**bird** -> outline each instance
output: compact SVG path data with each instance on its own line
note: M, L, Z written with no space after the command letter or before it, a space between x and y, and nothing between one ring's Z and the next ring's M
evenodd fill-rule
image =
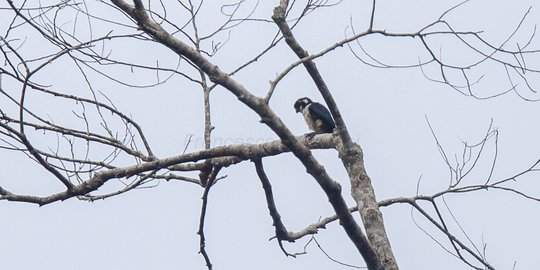
M327 133L332 133L335 127L335 124L329 111L325 106L317 102L313 102L310 98L306 97L301 97L294 103L294 107L297 113L301 112L309 129L313 131L311 135Z

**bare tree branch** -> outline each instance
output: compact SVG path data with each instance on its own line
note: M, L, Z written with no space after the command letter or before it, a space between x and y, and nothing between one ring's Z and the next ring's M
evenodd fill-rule
M222 167L214 167L203 192L201 210L199 225L199 229L197 233L200 237L200 248L199 252L203 257L209 270L213 270L212 266L213 267L208 254L206 250L206 240L205 236L204 231L205 220L208 201L209 192L212 186L213 186L218 174Z
M289 233L281 220L281 217L274 202L274 198L271 185L269 180L264 170L263 164L261 159L257 158L252 160L255 166L257 174L260 180L265 193L268 209L271 217L273 221L273 225L275 228L276 237L279 245L284 254L287 256L297 257L293 254L288 253L283 246L282 241L288 241L292 242L289 237Z
M58 193L43 197L13 194L4 189L6 193L0 194L0 200L17 201L33 203L43 205L70 198L82 195L86 195L96 190L110 180L114 179L127 178L143 173L151 172L156 170L167 169L173 170L178 169L201 170L205 167L192 162L196 162L202 160L209 160L210 164L215 167L229 166L232 156L233 164L244 160L248 160L267 156L271 156L290 151L291 150L280 141L273 141L260 144L245 144L222 146L215 147L195 152L160 159L135 165L110 169L95 173L94 176L73 187L72 190ZM331 134L326 134L322 135L317 135L308 141L304 136L300 137L299 141L310 147L318 149L325 148L332 148L334 144Z
M397 263L395 259L387 236L385 230L382 215L379 210L371 182L365 170L363 163L362 151L359 145L355 144L352 140L336 103L329 89L313 61L309 60L302 63L304 66L325 100L336 123L336 129L341 140L340 143L341 147L337 148L340 157L346 169L350 179L352 188L352 196L356 201L362 217L368 238L374 249L384 269L398 269ZM308 57L308 54L297 41L287 23L284 14L287 7L286 3L280 3L282 4L274 9L274 14L272 17L278 26L291 50L301 59Z
M380 265L377 257L365 238L361 230L352 217L340 193L341 189L339 185L329 177L325 170L315 159L309 150L298 142L293 135L269 107L265 104L263 99L256 97L250 93L241 85L206 59L194 49L169 34L160 26L151 20L146 13L142 13L136 10L131 6L120 0L111 1L137 21L142 30L175 52L185 57L202 70L209 76L211 81L221 85L232 93L242 102L252 109L261 117L261 121L270 127L292 151L306 167L308 173L312 175L326 193L333 207L340 216L341 224L364 258L371 269L379 269Z
M31 203L43 205L72 198L84 201L102 200L135 190L155 187L164 181L175 180L195 184L204 189L198 230L199 250L209 270L213 267L206 246L204 231L210 188L227 175L217 177L221 169L247 161L253 162L264 191L279 247L288 257L304 254L309 243L315 243L329 259L341 263L330 257L313 236L328 224L337 220L366 263L368 269L398 269L385 229L380 207L404 204L410 206L413 222L447 253L473 269L495 269L486 256L486 244L475 242L447 198L480 191L503 192L534 202L540 202L540 198L529 190L522 190L517 184L539 172L540 158L511 176L498 176L498 132L492 121L480 140L470 142L463 140L461 151L450 152L437 137L434 126L428 121L428 127L448 172L448 179L438 191L423 196L419 180L416 195L377 200L365 167L362 148L354 143L332 92L315 63L319 58L328 57L346 45L359 64L379 68L419 69L428 80L443 84L464 96L482 100L514 92L523 100L532 101L539 100L535 78L540 72L535 60L540 52L535 46L536 28L522 36L531 17L531 9L527 10L501 42L492 42L484 31L462 29L453 24L449 15L458 12L469 0L451 6L424 26L404 32L384 31L383 13L376 0L365 2L366 19L361 31L356 31L352 15L344 38L330 43L311 55L293 33L310 16L340 4L341 0L280 0L271 19L257 17L263 2L242 0L225 4L189 0L167 1L118 0L104 1L61 1L54 4L28 1L18 2L9 0L0 9L1 16L7 15L0 39L0 106L0 151L23 157L52 174L52 183L60 186L56 192L42 195L19 190L8 181L0 182L0 200ZM188 130L185 144L171 146L173 152L159 156L152 147L144 122L136 122L140 111L127 111L123 102L116 105L116 87L146 91L168 86L201 89L202 143L187 151L196 132ZM271 185L262 163L262 158L289 152L296 157L325 193L335 213L296 232L287 231L275 204ZM270 99L277 96L278 87L299 65L304 67L325 101L337 125L334 134L322 134L311 137L294 135L270 105ZM277 135L277 140L262 143L216 146L212 139L214 127L211 102L215 88L224 88L257 115L262 123ZM263 62L283 45L283 40L298 59L284 65L272 79L262 97L253 94L261 89L250 89L239 80L254 68L254 64ZM241 61L227 59L219 64L228 67L223 70L216 65L221 55L238 35L241 23L269 27L261 47ZM357 206L349 207L341 192L341 186L312 154L311 149L336 149L350 180L352 196ZM385 40L408 39L420 51L414 61L397 64L374 52L367 44L372 37ZM499 67L503 82L497 92L484 92L484 83L492 77L482 69L487 65ZM311 234L303 253L288 253L282 241L293 242ZM144 48L136 54L123 54L125 41ZM466 59L447 57L451 48L473 55ZM77 76L77 83L47 75L62 69L60 76ZM207 21L207 7L212 7L219 19ZM454 40L448 45L438 46L440 37ZM148 47L154 52L150 60L144 58ZM350 214L359 210L362 224Z

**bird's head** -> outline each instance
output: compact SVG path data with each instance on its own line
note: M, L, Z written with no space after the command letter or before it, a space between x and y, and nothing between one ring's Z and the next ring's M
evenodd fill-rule
M313 102L310 99L306 97L301 97L303 98L300 98L295 102L294 107L297 113L301 111L308 105Z

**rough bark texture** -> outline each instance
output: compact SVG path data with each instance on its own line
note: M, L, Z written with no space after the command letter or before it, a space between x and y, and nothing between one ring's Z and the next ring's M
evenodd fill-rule
M324 168L314 157L309 149L298 141L292 133L266 103L264 99L253 95L246 88L204 57L200 52L170 34L148 16L140 0L134 0L134 7L121 0L112 0L112 2L136 21L140 29L160 43L166 46L179 55L183 56L208 75L211 81L222 86L236 96L239 100L250 108L261 117L261 122L265 124L279 136L281 140L303 164L308 172L317 182L326 194L330 203L339 217L341 225L364 259L369 269L382 269L381 264L373 248L369 243L361 229L352 216L345 201L341 195L341 186L329 176Z
M337 149L351 181L351 192L352 196L356 202L365 227L367 235L371 245L375 250L385 268L383 269L399 269L395 259L385 230L383 218L378 205L370 179L366 172L363 160L363 152L359 145L353 143L352 146L346 146L342 143L337 143Z
M86 195L98 189L109 180L132 176L141 173L145 173L162 169L166 169L174 171L196 171L201 170L210 165L210 169L213 167L226 167L246 160L277 155L286 152L290 152L289 148L280 141L277 140L259 144L245 144L221 146L190 153L167 157L144 163L125 167L114 168L95 174L87 180L75 186L70 190L65 191L42 197L16 194L0 187L0 200L16 201L32 203L43 205L68 199L77 196ZM319 149L335 148L335 143L330 133L329 134L318 135L308 140L303 136L296 138L298 142L310 148Z
M371 245L374 249L384 268L384 269L397 270L398 266L392 251L389 240L386 234L383 218L378 206L370 179L366 172L364 165L362 152L360 146L353 142L347 129L338 107L332 96L328 87L324 81L313 60L308 60L303 62L304 66L322 95L329 108L336 123L337 131L341 140L340 145L337 149L344 166L346 168L351 184L351 193L357 204L359 210ZM281 1L279 6L274 9L274 13L272 17L280 29L287 43L291 49L301 60L309 57L308 52L298 43L286 21L285 15L288 1Z

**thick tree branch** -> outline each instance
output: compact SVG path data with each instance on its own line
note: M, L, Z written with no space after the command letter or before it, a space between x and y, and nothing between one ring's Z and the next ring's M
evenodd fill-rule
M304 66L322 95L336 123L337 132L341 140L340 145L337 149L340 157L348 173L351 183L352 195L357 203L370 243L375 250L385 269L399 269L393 254L384 226L382 215L378 207L371 181L366 172L363 161L363 154L359 145L355 144L352 140L336 103L328 87L324 81L314 62L311 59L303 62ZM286 42L294 53L301 59L307 58L309 55L307 51L303 49L294 36L285 18L285 12L287 8L287 2L281 2L281 5L275 8L273 18L283 35Z
M237 97L240 101L249 107L261 117L261 121L269 127L279 136L282 141L304 165L308 173L312 175L327 195L331 204L336 212L340 217L341 224L365 260L370 269L380 269L381 265L377 256L365 237L360 227L354 220L341 194L341 188L339 184L329 177L324 168L313 156L309 149L297 141L295 137L292 133L266 103L263 98L257 97L250 93L246 88L205 58L200 52L173 36L152 20L145 14L139 11L135 11L133 7L121 0L112 0L112 2L120 8L136 21L141 29L151 36L157 41L168 47L176 53L183 56L196 66L205 72L209 77L211 81L224 87Z
M4 189L0 194L0 200L16 201L34 203L42 205L64 200L77 196L86 195L96 190L110 180L133 176L148 172L157 171L163 169L184 171L201 170L207 165L206 160L213 166L224 167L246 160L277 155L291 150L280 141L277 140L259 144L245 144L221 146L190 153L168 157L136 165L111 169L98 172L94 176L78 185L75 185L71 191L66 191L42 197L36 196L14 194ZM308 140L305 136L301 136L296 139L306 147L310 147L314 149L323 149L334 148L335 142L331 134L320 134ZM86 199L90 200L94 196L90 196Z
M529 37L519 36L531 9L525 13L513 31L497 44L485 40L483 31L456 31L445 17L467 1L462 2L445 11L439 18L418 30L395 33L375 29L375 18L379 13L376 0L366 2L367 24L363 32L356 33L351 19L352 34L316 53L310 55L292 33L301 20L318 8L335 5L326 0L309 0L305 2L280 0L272 19L249 19L257 6L244 18L235 18L244 1L222 5L221 12L227 19L213 30L197 26L204 1L177 1L181 14L171 12L170 3L135 0L98 1L116 13L91 11L85 4L64 2L45 6L27 1L18 4L9 0L1 12L13 15L0 39L0 56L5 59L0 75L7 80L0 92L5 104L0 109L0 149L24 156L49 172L45 180L53 180L60 192L40 197L13 192L10 180L0 185L0 200L27 202L42 205L75 197L80 200L92 201L119 195L134 189L149 187L161 180L177 180L196 184L204 188L199 228L200 251L209 269L213 267L205 248L204 226L210 188L221 178L216 178L219 169L248 160L253 161L264 190L278 243L286 255L295 256L286 252L282 243L315 234L329 223L338 220L371 269L397 269L385 232L380 207L404 204L426 221L431 229L441 233L442 241L416 225L448 252L474 269L493 269L486 259L485 252L478 248L461 226L444 199L448 196L494 189L536 202L540 199L529 190L523 191L513 184L522 176L537 177L539 159L528 169L498 181L492 180L497 156L497 130L488 129L486 137L477 144L464 143L464 151L455 155L447 155L436 137L436 143L450 172L449 184L435 194L393 198L377 202L363 163L362 149L352 141L340 111L315 63L318 58L354 41L370 61L365 61L351 48L351 52L366 65L385 68L420 68L428 80L446 84L466 96L484 99L472 91L484 76L476 73L484 64L493 63L503 67L510 84L505 90L488 97L495 97L513 91L524 100L535 100L517 91L518 87L527 87L532 95L536 95L531 75L538 75L540 71L527 56L537 56L540 51L534 48L536 26ZM103 92L102 81L93 77L93 72L129 89L158 86L179 74L181 81L198 84L203 90L204 126L204 150L190 153L177 149L181 155L155 157L141 127L126 113L118 109ZM263 169L262 158L292 151L325 192L336 213L318 221L297 232L287 232L275 204L270 182ZM303 65L327 103L338 126L334 134L317 135L308 141L305 136L295 137L268 104L279 83L294 69ZM211 141L210 92L217 87L223 87L256 113L264 124L277 134L280 140L259 144L246 144L212 148ZM271 42L256 55L243 63L234 63L227 59L226 66L239 66L223 73L211 58L225 43L220 35L243 21L257 21L278 26ZM284 39L299 59L288 64L272 81L264 97L255 96L232 76L265 56ZM415 40L426 59L419 59L417 64L389 65L373 56L360 44L361 38L373 34L387 41L397 37ZM336 148L349 176L356 206L348 209L341 194L341 186L329 176L325 169L313 156L310 149ZM160 56L136 58L117 53L119 38L136 45L143 43L153 50L163 45L172 50L177 57L174 66ZM446 49L435 49L432 43L442 38L450 38L463 48L474 56L467 59L449 59ZM494 137L495 147L487 177L466 181L479 174L470 172L481 162L480 153L491 145ZM79 81L59 80L46 75L60 65L67 70L65 58L77 70L69 75L82 76ZM155 72L157 83L133 83L118 67L133 74L134 81L144 77L138 71ZM121 187L103 194L104 186L113 181L123 183ZM57 108L40 108L50 102L69 102ZM359 225L350 214L359 210L364 226ZM437 69L433 78L423 68L433 66ZM36 37L43 47L38 53L34 51ZM69 105L73 105L71 119L64 119L61 114L69 114ZM88 25L82 26L80 16L88 17ZM461 231L456 234L449 214ZM126 13L127 21L117 17L118 12ZM160 77L163 72L171 75L164 82ZM37 103L24 101L38 101L33 95L46 96ZM109 101L103 104L100 94ZM468 241L460 241L463 233ZM362 231L362 227L366 229L367 240ZM113 26L104 31L103 25ZM441 199L447 208L440 207ZM199 179L193 177L199 171ZM185 176L179 173L192 172Z

